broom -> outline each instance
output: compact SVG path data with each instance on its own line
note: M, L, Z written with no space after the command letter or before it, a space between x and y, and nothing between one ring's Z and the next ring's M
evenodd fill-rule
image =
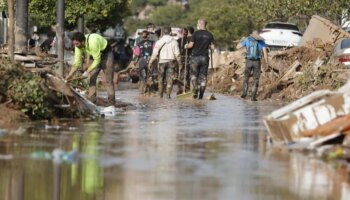
M186 93L186 84L187 84L186 80L187 66L188 50L186 47L185 54L185 63L184 76L183 93L178 95L177 95L176 99L184 99L193 97L193 92L191 91Z

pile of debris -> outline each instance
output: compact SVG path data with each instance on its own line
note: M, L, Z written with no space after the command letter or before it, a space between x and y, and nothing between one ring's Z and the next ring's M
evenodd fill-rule
M304 35L299 46L292 48L269 53L269 67L262 61L262 65L258 98L263 99L270 98L288 101L299 98L312 92L321 89L334 89L339 87L347 81L346 70L344 66L336 62L332 56L334 45L339 39L346 37L350 38L350 34L344 31L327 20L317 16L313 16L309 26ZM245 61L244 56L245 50L236 51L217 56L226 61L219 64L212 72L208 80L208 84L215 90L219 92L234 94L240 94L242 90ZM213 58L214 62L218 59ZM316 26L318 30L315 32Z
M276 146L295 151L300 151L328 161L342 162L350 173L350 168L347 168L350 157L350 81L337 90L321 90L314 92L275 111L264 118L264 122L272 142Z
M42 71L34 73L24 67L20 64L12 64L8 59L2 59L0 63L0 74L2 78L0 82L0 103L7 105L7 107L15 110L19 110L26 114L30 119L48 119L56 117L75 117L85 114L73 106L63 112L63 107L70 98L61 91L59 91L64 85L58 86L53 84L51 77L57 77L52 74L50 70ZM76 105L73 102L72 105Z
M14 115L10 119L15 121L16 117L18 120L29 119L42 119L65 118L94 117L104 115L115 115L118 108L124 109L130 105L122 102L117 102L116 107L104 107L105 103L104 99L99 99L99 103L103 106L98 106L89 101L84 95L78 92L77 86L74 86L74 83L68 82L59 76L55 75L55 66L53 65L42 68L28 68L20 64L13 64L7 59L1 59L0 64L0 74L2 78L0 81L0 109L3 111L8 111L10 116ZM6 118L0 118L0 123L10 122ZM17 111L21 111L24 115Z

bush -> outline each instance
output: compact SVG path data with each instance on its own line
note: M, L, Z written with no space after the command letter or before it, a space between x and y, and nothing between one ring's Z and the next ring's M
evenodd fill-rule
M43 80L38 76L28 74L15 79L9 86L8 93L9 97L13 100L16 105L20 106L22 112L23 112L32 118L36 119L40 119L42 118L46 119L51 117L53 113L53 110L50 105L47 93L42 90L41 85Z

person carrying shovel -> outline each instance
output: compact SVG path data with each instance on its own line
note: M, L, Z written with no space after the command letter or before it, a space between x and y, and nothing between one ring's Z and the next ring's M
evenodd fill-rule
M96 103L96 84L98 75L101 70L105 73L107 86L106 87L107 92L108 96L108 105L115 105L115 91L113 82L114 72L114 64L113 66L114 58L112 48L108 43L108 42L105 38L98 34L94 33L86 35L80 32L75 32L72 37L72 41L75 47L75 58L74 63L69 73L66 78L66 80L70 80L82 62L83 56L91 55L93 59L92 63L83 74L82 76L89 79L89 84L88 99L94 103Z
M214 40L213 35L208 31L206 29L207 22L203 19L199 19L197 23L197 30L192 36L191 40L189 44L185 45L185 48L192 49L191 66L191 89L193 93L193 99L203 99L203 97L206 87L208 71L209 63L209 50Z

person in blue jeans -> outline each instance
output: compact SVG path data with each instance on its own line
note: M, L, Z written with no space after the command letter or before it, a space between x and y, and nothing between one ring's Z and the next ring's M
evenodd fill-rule
M267 65L268 65L268 56L267 52L266 45L263 38L262 37L258 35L257 31L254 31L251 35L246 38L240 43L236 46L236 49L239 49L245 47L247 51L246 56L246 64L244 72L243 95L242 93L241 98L245 98L247 96L249 79L252 71L253 71L253 80L254 78L253 84L251 100L253 101L257 101L257 94L259 83L261 68L261 61L262 57L264 58Z

